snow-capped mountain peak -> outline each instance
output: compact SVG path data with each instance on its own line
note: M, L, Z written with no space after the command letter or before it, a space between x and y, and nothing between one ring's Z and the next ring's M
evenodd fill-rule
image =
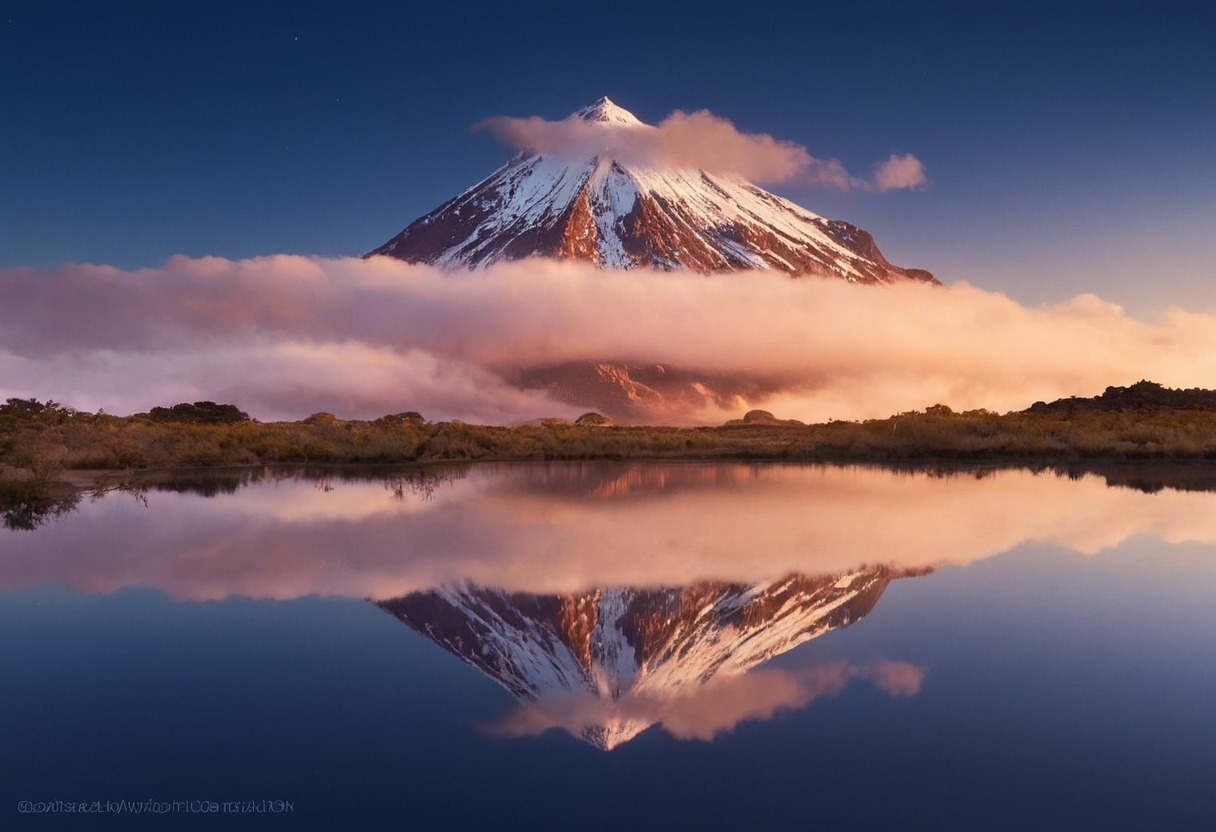
M642 122L632 113L616 104L605 96L593 103L575 112L573 116L588 122L600 122L615 125L638 126L644 126Z
M449 268L474 268L500 261L537 257L587 261L604 268L625 269L640 267L695 271L700 273L765 270L842 279L853 283L937 282L929 272L892 266L883 256L869 233L843 221L826 219L738 177L694 168L661 166L652 154L620 153L621 133L663 129L646 125L608 98L603 98L573 114L588 126L605 127L605 142L588 146L582 133L572 146L545 153L521 153L482 181L415 221L367 256L382 255Z

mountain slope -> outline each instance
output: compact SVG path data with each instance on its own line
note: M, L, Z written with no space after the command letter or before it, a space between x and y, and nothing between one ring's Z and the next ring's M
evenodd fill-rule
M883 256L869 233L842 221L826 219L766 191L737 176L717 175L693 168L665 168L623 163L606 147L599 153L579 158L521 153L481 182L435 209L365 256L382 255L449 268L474 267L535 256L586 261L607 268L649 267L714 272L758 269L837 278L859 283L888 283L906 280L937 282L927 271L894 267ZM605 143L630 131L654 130L605 98L569 117L605 130Z

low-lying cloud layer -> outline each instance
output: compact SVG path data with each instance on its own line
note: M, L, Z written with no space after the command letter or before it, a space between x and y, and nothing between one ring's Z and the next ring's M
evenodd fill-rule
M125 271L103 266L67 265L55 271L0 270L0 396L51 398L81 409L128 413L199 398L234 403L259 418L301 418L322 409L351 419L415 409L429 418L501 423L547 416L575 416L589 408L552 401L544 392L509 382L525 369L571 362L660 364L713 378L748 378L763 395L659 414L668 423L716 423L756 406L799 420L880 417L941 402L956 408L1020 409L1037 400L1098 393L1107 386L1148 378L1173 387L1216 386L1216 316L1171 310L1155 323L1142 322L1091 294L1037 309L967 285L866 287L762 272L713 276L640 270L612 274L580 263L533 260L455 274L389 259L321 259L282 255L245 260L172 258L160 268Z
M921 163L913 155L893 156L875 166L870 178L852 176L838 159L822 159L812 156L803 146L767 135L741 132L732 122L704 110L688 113L676 110L656 126L590 123L574 115L562 121L550 121L536 117L522 118L499 116L481 121L474 129L486 129L507 146L518 151L583 159L598 155L609 155L624 164L646 167L684 167L737 175L756 182L770 183L797 180L835 190L885 191L921 187L929 183Z

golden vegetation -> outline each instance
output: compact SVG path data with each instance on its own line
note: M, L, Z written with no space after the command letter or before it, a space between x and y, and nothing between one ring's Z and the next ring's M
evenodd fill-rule
M198 403L126 417L78 412L49 401L11 400L0 408L0 482L50 484L65 469L132 469L233 466L285 463L395 463L449 460L728 459L903 462L942 460L1066 462L1076 460L1216 459L1216 411L1159 407L1105 411L1083 407L1041 407L1003 415L985 411L954 412L942 405L877 420L806 425L776 421L737 421L718 427L694 428L615 426L591 413L572 424L558 419L511 427L475 425L455 421L430 422L414 412L389 415L373 421L340 419L330 413L317 413L299 422L258 423L230 405Z

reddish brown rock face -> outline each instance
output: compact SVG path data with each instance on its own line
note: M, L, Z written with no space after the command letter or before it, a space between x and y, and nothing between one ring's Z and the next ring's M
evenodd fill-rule
M567 219L562 228L560 246L554 254L559 258L598 262L598 235L594 218L591 211L587 194L585 190L573 202Z

